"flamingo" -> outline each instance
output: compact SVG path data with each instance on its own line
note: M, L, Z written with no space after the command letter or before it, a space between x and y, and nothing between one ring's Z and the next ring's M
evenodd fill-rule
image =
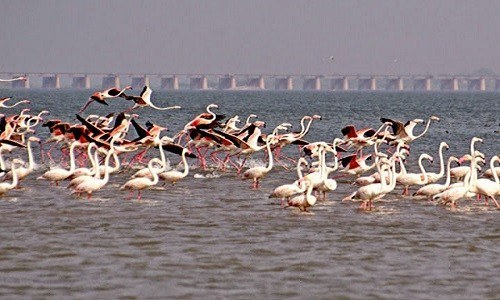
M18 178L16 169L18 164L22 164L22 161L18 159L14 159L12 162L11 166L12 178L12 182L10 183L4 182L0 183L0 195L3 195L10 190L14 189L17 186L18 182Z
M350 195L342 200L343 201L357 199L355 198L362 200L363 202L360 207L362 209L373 210L373 202L382 198L388 193L392 191L396 184L396 173L395 162L396 158L400 158L400 154L396 152L391 158L388 163L384 163L380 168L381 175L386 169L389 169L390 176L388 184L386 181L386 176L381 176L381 180L380 183L374 183L367 185L361 187Z
M471 186L471 190L478 195L482 195L486 197L486 202L490 197L498 208L500 206L496 199L495 200L495 195L500 195L500 185L498 176L495 172L493 174L495 181L490 180L486 178L477 179L477 173L474 169L473 178L474 176ZM500 161L499 156L493 156L490 161L490 169L494 170L494 165L496 161Z
M167 182L171 182L173 186L174 185L180 180L184 178L188 175L189 171L189 167L187 162L186 155L189 151L186 147L182 151L182 156L181 154L184 169L183 172L177 171L178 170L173 170L161 173L158 175L161 179L166 181Z
M425 196L429 199L427 200L432 200L433 196L444 191L449 187L451 180L450 172L451 168L451 163L455 161L455 162L459 163L459 159L451 155L448 159L447 165L446 180L444 184L440 184L434 183L428 184L422 187L414 193L413 194L414 198L416 196Z
M431 121L440 121L439 117L431 116L428 120L426 125L422 133L418 135L414 135L413 131L416 125L425 121L421 119L414 119L409 121L405 124L399 121L392 120L387 118L381 118L380 120L384 123L388 122L391 124L395 138L395 143L402 141L407 144L408 144L421 137L428 131Z
M268 198L281 198L281 205L283 206L284 202L289 200L291 196L300 193L304 192L306 185L302 184L302 188L298 182L293 182L295 183L281 185L275 188ZM297 167L296 169L299 180L303 178L302 174L301 169L302 164L307 164L307 160L301 156L297 162Z
M469 172L465 176L464 181L461 185L450 187L446 190L441 193L434 195L433 198L435 200L440 198L443 205L450 203L452 208L456 208L456 202L461 199L467 196L471 184L472 168L474 168L474 164L471 164Z
M93 93L85 105L80 109L79 113L81 113L94 101L96 101L104 105L108 105L108 103L104 100L112 98L121 97L125 98L128 96L127 95L123 93L127 90L132 89L132 87L131 86L127 86L121 90L119 90L116 88L110 88L103 91L101 91Z
M397 182L404 186L403 195L408 196L409 194L409 187L412 185L425 185L428 181L428 177L425 169L422 164L423 159L426 159L432 162L433 158L429 155L425 153L420 155L418 162L421 172L422 173L405 173L401 175L397 178ZM405 166L401 163L402 168Z
M24 76L20 76L15 78L9 79L0 79L0 82L6 82L21 81L26 81L28 78Z
M132 110L141 107L150 107L157 110L164 110L179 109L182 107L175 105L177 106L163 107L158 107L154 105L151 101L151 96L152 92L151 88L147 85L145 85L139 96L125 96L126 101L127 100L133 100L136 104L128 110Z
M427 172L428 183L434 183L444 176L445 170L443 154L443 149L447 149L448 151L449 147L448 144L444 142L441 142L439 148L439 152L438 150L440 161L440 169L439 173Z
M309 179L304 179L305 185L307 188L305 195L299 195L294 197L289 200L288 201L288 205L293 207L297 207L303 212L308 212L308 208L316 204L317 199L316 197L312 195L313 187L313 183L308 180Z
M152 158L148 163L148 169L150 170L152 177L152 179L145 177L134 178L129 180L119 188L122 190L127 189L132 191L137 189L138 194L137 199L140 200L141 198L141 191L145 189L153 186L157 184L159 180L158 174L155 172L153 164L156 162L162 163L161 162L158 158Z
M11 105L4 104L12 98L10 97L3 97L5 98L0 98L0 108L12 108L18 105L23 104L28 104L32 103L28 100L22 100L15 103Z
M268 153L268 157L269 161L267 166L266 167L260 166L254 167L247 170L243 173L243 180L248 179L252 179L253 181L253 188L256 189L258 188L260 179L261 179L267 175L271 170L273 166L273 155L270 146L271 141L274 137L273 135L269 135L266 140L266 148Z
M28 138L27 146L28 156L28 166L27 168L21 165L14 170L17 174L18 181L20 181L27 177L34 169L35 167L35 162L33 156L31 144L33 142L40 142L40 139L36 137L32 136L33 137ZM12 170L6 174L7 178L12 178L13 176Z
M56 182L55 183L57 187L59 185L59 181L65 180L66 179L72 175L75 169L75 161L74 148L82 144L78 141L75 141L71 143L70 150L70 169L68 170L61 168L54 168L48 171L47 171L42 175L37 178L37 180L43 179L48 180L52 182Z
M87 178L82 182L75 187L73 193L87 193L87 198L90 200L92 196L92 193L100 189L108 183L109 179L110 169L106 167L108 166L111 155L115 154L113 147L108 151L106 156L104 164L105 168L104 176L101 180L99 172L96 172L94 177Z

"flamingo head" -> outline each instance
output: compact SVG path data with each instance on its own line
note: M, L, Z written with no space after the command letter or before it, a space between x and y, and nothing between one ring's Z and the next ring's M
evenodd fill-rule
M28 78L24 76L21 76L16 79L18 80L27 81Z
M436 116L432 116L431 115L430 120L437 121L439 122L440 120L440 118Z
M317 120L322 120L322 117L319 115L314 115L313 114L312 119Z

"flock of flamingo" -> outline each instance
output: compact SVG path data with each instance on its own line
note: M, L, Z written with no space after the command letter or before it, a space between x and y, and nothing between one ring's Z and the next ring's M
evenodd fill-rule
M470 141L470 152L458 157L443 157L448 145L442 141L437 151L440 167L437 174L425 170L424 161L433 161L433 156L423 153L418 158L419 171L411 172L405 165L410 153L410 145L428 131L432 122L440 120L432 115L428 120L416 119L404 123L381 117L381 127L358 129L353 125L344 126L341 136L329 141L307 142L305 138L314 122L321 119L319 115L305 116L300 120L300 131L291 132L292 123L281 123L268 134L263 133L266 123L253 114L249 115L242 126L238 127L241 120L237 115L224 121L225 116L214 112L219 105L211 104L201 113L185 124L183 130L171 137L162 134L167 128L148 121L143 127L136 120L136 109L148 107L159 111L181 108L177 106L160 108L151 103L151 89L146 85L139 96L128 95L129 86L122 89L113 88L93 93L76 116L78 123L72 123L57 119L43 119L48 110L35 115L28 114L29 109L23 109L19 114L3 115L0 120L0 165L3 181L0 185L0 196L19 186L20 182L41 168L34 162L33 143L39 143L42 163L46 158L55 164L53 151L58 151L59 165L38 175L37 179L46 180L57 186L63 181L69 181L67 187L74 195L86 195L89 199L106 185L113 174L130 172L130 178L120 186L120 190L137 191L137 198L141 200L141 192L162 182L174 185L188 176L190 169L187 158L196 159L201 169L216 168L223 172L235 171L237 178L252 180L252 189L259 189L260 182L278 165L287 171L291 161L296 166L297 180L275 187L268 198L280 198L282 207L298 207L301 212L309 213L309 208L327 200L327 193L335 193L339 177L352 181L353 192L337 199L360 202L359 209L369 211L374 210L376 202L390 193L396 193L396 186L401 186L403 197L422 199L456 207L458 200L483 198L487 206L490 199L496 207L500 207L495 197L500 194L498 155L494 155L487 161L484 153L476 149L476 144L484 142L476 136ZM131 107L118 114L81 116L93 101L107 106L114 98L134 103ZM247 159L259 152L264 152L265 166L245 167ZM2 154L15 149L26 149L27 163L18 156L6 162ZM183 171L171 168L165 152L180 156ZM43 142L33 134L39 125L50 131L50 137ZM26 99L10 105L6 104L11 98L0 98L0 107L10 108L29 103ZM286 154L282 150L293 145L298 147L297 158ZM417 126L421 128L419 134L413 133ZM41 147L51 144L49 150ZM21 77L12 80L26 80ZM410 189L414 190L410 197Z

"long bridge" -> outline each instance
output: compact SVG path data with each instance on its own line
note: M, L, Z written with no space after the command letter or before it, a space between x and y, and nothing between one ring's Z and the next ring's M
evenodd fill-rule
M396 91L412 90L419 91L500 91L500 76L446 75L418 75L376 74L369 75L357 74L341 74L321 75L299 74L200 74L118 73L75 73L59 72L55 73L37 72L0 72L0 78L6 79L24 76L28 80L3 83L3 87L9 87L19 89L26 89L35 86L34 82L39 81L37 87L51 89L71 88L76 89L89 89L97 86L104 89L126 85L130 85L135 89L140 89L147 84L166 90L179 90L183 89L198 90L208 90L212 89L225 90L275 90L348 91L375 91L379 90ZM91 81L97 80L97 84L92 85Z

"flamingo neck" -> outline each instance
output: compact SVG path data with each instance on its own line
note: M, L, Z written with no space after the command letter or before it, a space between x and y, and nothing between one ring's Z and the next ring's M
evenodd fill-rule
M18 181L17 166L16 168L14 163L11 167L12 179L13 180L11 184L8 187L8 189L12 189L16 187L18 183Z
M153 165L153 161L150 161L148 164L148 168L152 176L151 186L152 185L156 185L158 183L159 179L158 173L154 170Z
M189 168L186 157L186 152L184 149L181 156L184 168L182 175L184 176L184 177L188 175L189 169Z
M268 154L268 158L269 160L267 168L266 166L266 171L268 172L272 169L273 165L273 155L270 146L270 142L271 138L272 137L268 136L266 142L266 147Z
M443 151L444 145L441 145L439 149L440 166L440 170L438 174L439 179L440 178L444 175L445 169L444 162Z
M428 120L425 127L423 132L420 134L416 136L415 137L415 138L419 138L423 136L428 130L431 122L431 119L428 119Z
M35 163L34 160L31 145L31 141L28 140L27 144L28 158L28 171L30 171L31 172L34 168Z
M74 148L76 147L77 143L75 142L73 142L70 147L70 167L69 172L72 173L73 173L76 167L75 160Z
M500 181L497 173L495 167L495 163L496 161L500 161L500 158L498 156L494 156L490 161L490 168L492 172L492 174L497 185L500 184Z
M426 171L423 165L422 160L423 162L423 158L422 155L419 159L419 163L418 163L423 176L424 177L423 182L427 182L428 178L427 172Z
M446 178L446 182L445 180L444 186L447 187L450 185L451 181L451 163L453 160L453 158L451 156L448 160L447 165Z
M309 121L305 129L304 126L304 122L302 122L304 119L304 117L301 121L301 128L302 128L300 134L299 132L298 138L301 138L307 134L309 130L313 120L313 118L309 117Z

